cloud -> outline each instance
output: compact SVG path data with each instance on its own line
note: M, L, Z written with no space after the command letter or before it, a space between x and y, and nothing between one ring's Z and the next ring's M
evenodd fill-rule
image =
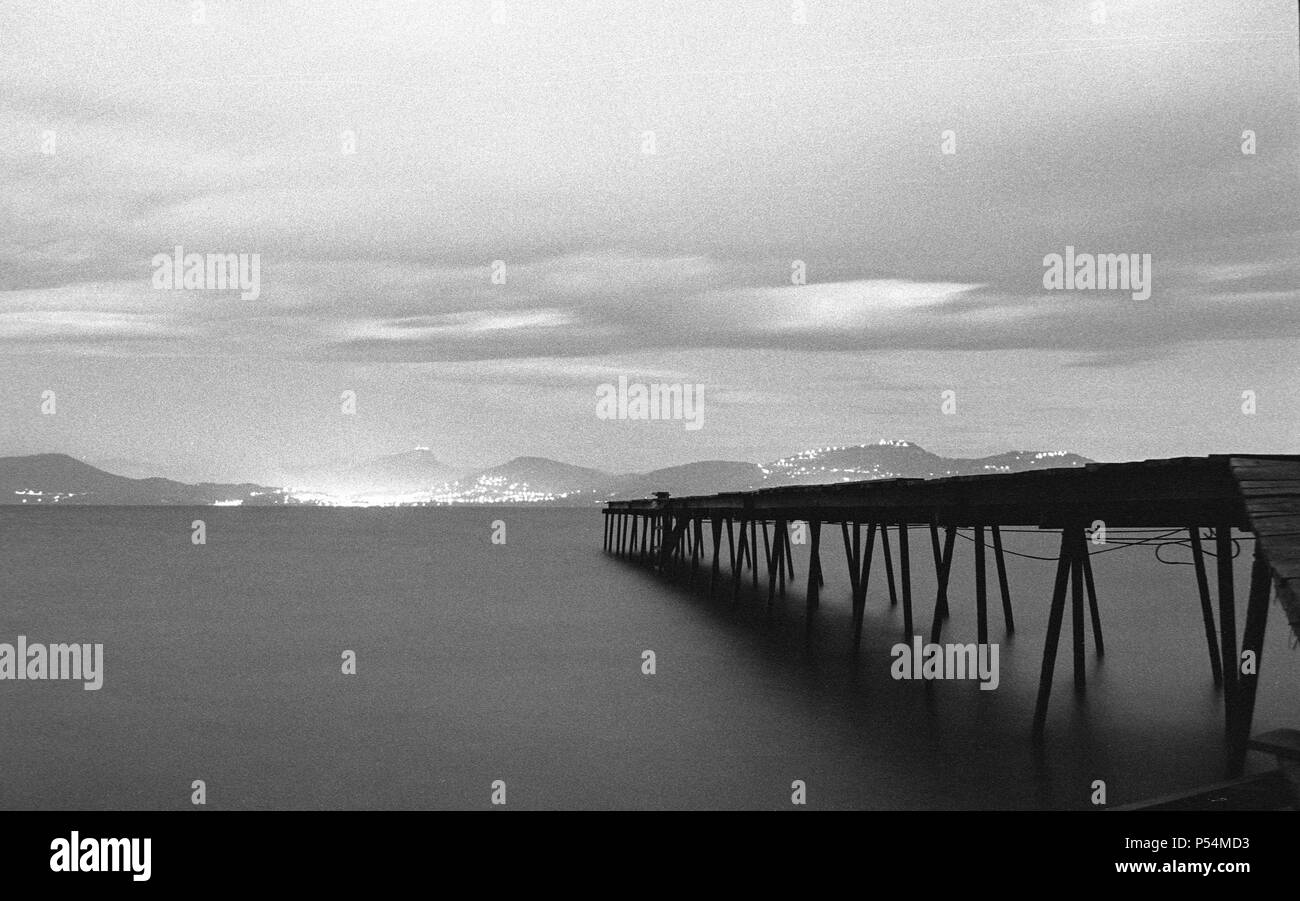
M954 7L922 27L903 3L862 14L854 5L820 7L805 28L789 29L741 4L677 4L651 31L633 10L518 3L511 23L496 27L479 3L405 6L363 13L346 3L316 3L309 18L267 5L212 6L206 28L173 3L103 3L82 11L6 7L0 25L12 43L0 73L15 88L0 97L0 306L50 314L0 320L0 341L82 354L92 333L97 353L257 355L358 362L557 359L698 348L823 351L1055 349L1119 361L1146 349L1238 335L1295 334L1300 208L1294 176L1300 145L1291 107L1294 19L1279 27L1268 10L1116 3L1103 40L1082 14L1016 3L973 14ZM1154 254L1158 297L1146 308L1119 296L1043 294L1040 260L1067 245ZM190 251L260 253L264 288L259 302L147 291L148 259L181 243ZM1240 153L1242 121L1259 133L1259 154ZM58 131L57 153L38 152L42 129ZM807 264L808 285L789 284L792 260ZM940 153L940 133L957 135L957 154ZM505 264L505 284L490 281L494 260ZM355 139L357 153L342 153L343 132ZM643 153L645 132L654 132L656 153ZM960 39L933 41L932 27Z
M0 312L0 341L51 344L83 344L87 342L130 342L174 338L175 334L164 316L106 312L70 312L44 311L40 312Z
M648 257L612 250L507 265L505 284L492 284L492 266L445 266L396 261L293 262L263 267L261 299L244 302L235 292L155 291L142 264L138 280L70 285L1 293L10 315L0 319L0 342L40 343L52 350L94 336L100 349L128 355L141 338L155 341L141 352L157 353L165 337L176 354L263 355L343 361L406 363L584 357L695 348L768 349L845 352L911 350L944 351L1046 349L1087 355L1093 365L1121 365L1185 343L1231 338L1300 336L1300 291L1293 286L1296 261L1242 267L1241 277L1206 279L1204 262L1171 260L1155 268L1155 291L1148 301L1136 301L1125 292L1035 291L1012 293L980 282L867 279L775 285L780 268L700 257Z

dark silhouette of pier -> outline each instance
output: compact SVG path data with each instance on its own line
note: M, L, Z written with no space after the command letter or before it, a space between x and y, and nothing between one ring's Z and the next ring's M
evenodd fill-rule
M1216 455L950 478L873 480L672 498L663 491L648 499L609 501L605 508L604 550L668 574L688 568L693 581L707 563L710 594L716 592L725 553L735 601L741 596L746 574L756 594L765 569L768 607L795 579L789 525L806 521L811 554L806 585L807 616L812 621L823 585L823 525L838 530L849 570L855 648L860 643L868 585L878 544L891 605L902 602L904 640L918 634L912 584L911 528L928 530L937 586L928 633L930 643L938 643L949 615L948 590L958 529L973 532L978 643L989 642L988 553L992 553L1002 617L1008 634L1016 627L1000 529L1014 527L1059 531L1060 541L1032 732L1035 742L1043 740L1061 630L1070 598L1074 689L1082 692L1086 683L1086 630L1090 627L1097 657L1106 653L1088 545L1100 530L1163 529L1184 531L1190 544L1212 677L1223 692L1229 778L1242 774L1253 715L1271 591L1275 587L1293 630L1300 636L1300 456ZM1234 590L1234 529L1253 533L1255 539L1249 593L1239 651ZM1216 623L1206 556L1213 553L1219 615Z

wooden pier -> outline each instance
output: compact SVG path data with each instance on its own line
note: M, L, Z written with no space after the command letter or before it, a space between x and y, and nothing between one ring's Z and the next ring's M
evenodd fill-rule
M992 552L1004 629L1010 634L1015 628L1001 529L1012 527L1052 530L1060 534L1047 632L1033 723L1033 740L1042 741L1068 595L1071 621L1074 686L1080 691L1086 682L1085 630L1090 626L1097 656L1105 653L1088 543L1098 524L1108 530L1147 529L1181 530L1190 546L1212 678L1223 690L1229 778L1241 774L1251 727L1270 596L1274 587L1296 635L1300 637L1300 456L1217 455L949 478L874 480L694 496L611 501L604 507L604 550L666 573L688 567L693 582L707 564L710 593L716 591L725 557L735 600L741 596L747 567L751 589L757 593L765 570L768 606L795 580L789 524L807 522L810 553L805 596L809 619L819 606L824 579L822 539L838 530L848 566L854 646L860 644L868 585L878 542L891 605L902 602L905 640L919 629L912 588L911 528L928 531L937 585L928 632L930 642L938 642L949 612L947 595L958 529L971 530L975 549L975 589L978 643L989 642L988 553ZM1239 651L1233 576L1234 529L1255 534L1250 587ZM1216 624L1205 544L1213 545L1218 620Z

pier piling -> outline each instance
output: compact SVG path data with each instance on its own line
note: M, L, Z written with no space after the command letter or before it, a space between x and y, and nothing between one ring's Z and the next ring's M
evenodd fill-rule
M1223 687L1223 672L1215 623L1202 544L1200 527L1188 527L1187 531L1190 539L1196 578L1214 683L1216 687Z

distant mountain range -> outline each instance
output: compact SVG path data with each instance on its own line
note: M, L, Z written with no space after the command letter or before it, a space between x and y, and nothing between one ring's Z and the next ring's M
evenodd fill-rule
M40 455L0 458L0 504L197 505L238 502L249 505L283 504L287 501L283 490L250 484L228 484L212 483L188 484L163 478L131 478L112 474L63 454Z
M63 454L0 458L0 504L269 505L297 504L308 505L359 503L585 505L610 499L645 497L658 490L680 496L773 487L891 478L928 478L1081 466L1091 461L1073 453L1016 451L974 459L941 457L907 441L883 441L873 444L811 449L765 464L733 461L704 461L633 474L615 474L539 457L522 457L461 477L423 448L358 463L308 469L293 475L285 486L206 483L193 485L162 478L129 478L108 473Z

